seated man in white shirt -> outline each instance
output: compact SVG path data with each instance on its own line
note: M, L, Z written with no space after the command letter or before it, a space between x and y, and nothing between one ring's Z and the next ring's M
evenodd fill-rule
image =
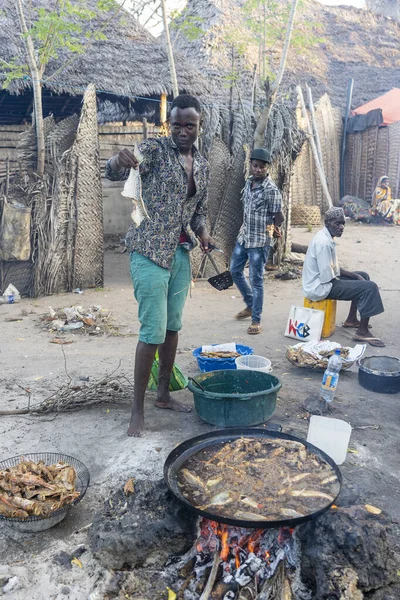
M370 280L369 275L363 272L351 272L339 267L336 252L336 245L333 238L342 236L345 225L345 217L343 209L335 207L327 211L325 218L325 227L316 234L309 245L305 259L302 277L304 296L313 301L319 301L325 299L330 299L351 301L350 312L343 326L356 328L354 340L368 343L373 346L384 347L385 345L380 339L371 335L369 328L369 321L370 317L383 313L384 310L378 286ZM357 317L357 310L360 315L360 321Z

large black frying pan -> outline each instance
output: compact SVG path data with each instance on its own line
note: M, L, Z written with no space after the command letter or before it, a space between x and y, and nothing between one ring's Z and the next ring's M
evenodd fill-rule
M164 465L164 478L169 489L189 510L207 519L238 527L261 529L271 528L292 527L322 514L334 504L340 492L342 481L341 472L333 460L325 453L313 445L301 439L288 434L268 431L263 429L243 428L233 428L228 430L218 430L189 439L177 446L168 456ZM178 474L185 461L203 449L224 442L232 442L241 437L256 438L274 438L297 441L303 444L311 452L330 465L336 474L340 485L339 491L334 500L323 508L311 514L302 517L271 521L250 521L225 517L197 508L190 503L181 493L178 484Z

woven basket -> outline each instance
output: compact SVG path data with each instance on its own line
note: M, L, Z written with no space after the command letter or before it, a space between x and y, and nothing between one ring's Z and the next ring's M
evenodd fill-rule
M299 205L292 205L291 214L291 226L305 226L309 225L314 226L319 226L321 223L321 215L319 206Z

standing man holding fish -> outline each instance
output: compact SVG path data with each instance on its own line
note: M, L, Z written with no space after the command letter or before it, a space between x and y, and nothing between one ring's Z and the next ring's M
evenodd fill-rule
M159 379L156 406L187 413L191 409L170 396L169 384L176 353L183 309L191 281L191 273L189 251L195 247L197 236L203 251L207 252L211 239L206 229L207 197L209 174L208 163L199 153L195 145L201 126L201 106L197 99L188 95L180 95L173 101L170 114L171 136L146 140L140 146L140 166L138 158L129 149L123 149L106 163L106 178L115 181L127 180L131 174L131 187L141 198L133 198L134 205L133 222L128 232L126 242L130 255L130 268L141 326L135 360L134 395L128 435L139 437L144 430L144 397L157 348L159 353ZM135 169L137 186L131 169Z

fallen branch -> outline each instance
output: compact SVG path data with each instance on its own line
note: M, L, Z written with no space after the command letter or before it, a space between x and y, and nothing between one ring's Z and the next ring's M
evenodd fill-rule
M106 376L101 380L90 385L73 385L70 380L67 385L63 386L54 392L40 403L36 405L27 407L23 409L0 411L0 416L4 416L28 414L46 414L52 412L65 412L82 409L94 405L104 403L130 403L133 396L133 385L125 375L118 378L114 377L115 372L120 368L120 364L111 374Z

